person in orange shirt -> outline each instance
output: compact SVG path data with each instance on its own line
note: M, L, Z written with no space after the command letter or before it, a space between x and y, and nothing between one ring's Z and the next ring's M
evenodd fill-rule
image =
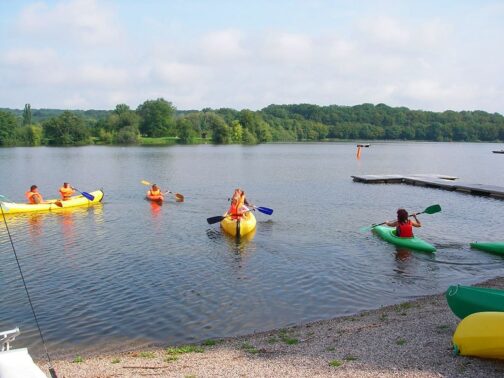
M60 193L63 201L69 200L74 193L74 192L73 188L68 184L70 183L65 182L61 188L59 190Z
M35 184L30 187L30 191L25 192L25 196L30 204L39 204L44 202L43 199L42 195L38 192L38 188Z

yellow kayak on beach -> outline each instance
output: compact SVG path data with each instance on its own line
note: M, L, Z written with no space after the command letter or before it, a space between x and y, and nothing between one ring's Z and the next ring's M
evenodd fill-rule
M256 226L256 219L252 212L248 210L242 217L234 220L231 216L227 216L227 213L224 214L224 219L220 223L223 230L231 236L240 237L248 234L254 230Z
M88 193L94 197L94 199L90 200L82 195L73 196L69 199L65 201L55 199L49 200L44 203L36 204L19 203L2 201L0 204L5 214L14 214L49 211L55 211L67 208L89 206L101 202L104 195L102 189Z
M474 356L486 358L500 359L504 359L504 312L478 312L465 317L458 325L453 337L454 352L464 356Z

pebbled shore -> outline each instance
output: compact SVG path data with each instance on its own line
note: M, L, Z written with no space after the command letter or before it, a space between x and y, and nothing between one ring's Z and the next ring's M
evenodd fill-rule
M451 352L451 338L459 321L452 313L447 304L443 293L346 317L336 318L288 328L228 339L207 341L201 345L186 346L181 348L147 348L139 351L87 357L83 355L83 361L78 363L70 360L58 360L53 363L59 378L140 377L366 377L504 377L504 361L490 360L453 356ZM477 285L504 289L504 276ZM41 360L38 365L47 371L47 364Z

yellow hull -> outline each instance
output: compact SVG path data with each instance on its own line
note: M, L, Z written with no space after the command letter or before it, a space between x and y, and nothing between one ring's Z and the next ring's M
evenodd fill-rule
M55 200L57 199L48 200L48 203L36 204L31 204L8 202L0 202L4 213L7 214L13 214L37 212L52 211L56 211L68 208L76 207L89 206L101 202L104 195L102 189L88 193L94 196L94 200L91 201L81 195L71 197L71 199L65 201ZM55 202L58 202L61 206L56 205Z
M498 359L504 359L504 312L480 312L469 315L460 322L454 334L453 339L454 350L464 356L473 356Z
M243 236L248 234L254 230L256 226L256 219L254 215L249 211L243 215L243 217L239 220L233 219L229 217L224 218L220 223L223 230L227 233L232 236ZM226 213L224 216L228 215Z

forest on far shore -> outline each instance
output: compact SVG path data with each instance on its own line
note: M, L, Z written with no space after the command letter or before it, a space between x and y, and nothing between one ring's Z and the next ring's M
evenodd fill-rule
M473 141L504 142L504 118L502 114L479 111L451 111L437 112L409 109L405 107L391 107L384 104L364 104L352 106L299 104L285 105L270 105L258 111L225 108L179 111L171 103L159 97L155 100L147 100L134 109L125 104L119 104L112 110L85 110L31 109L30 104L26 104L23 110L0 108L0 146L15 146L111 144L184 144L203 143L226 144L254 144L272 142L316 141L339 140L407 140L430 141Z

